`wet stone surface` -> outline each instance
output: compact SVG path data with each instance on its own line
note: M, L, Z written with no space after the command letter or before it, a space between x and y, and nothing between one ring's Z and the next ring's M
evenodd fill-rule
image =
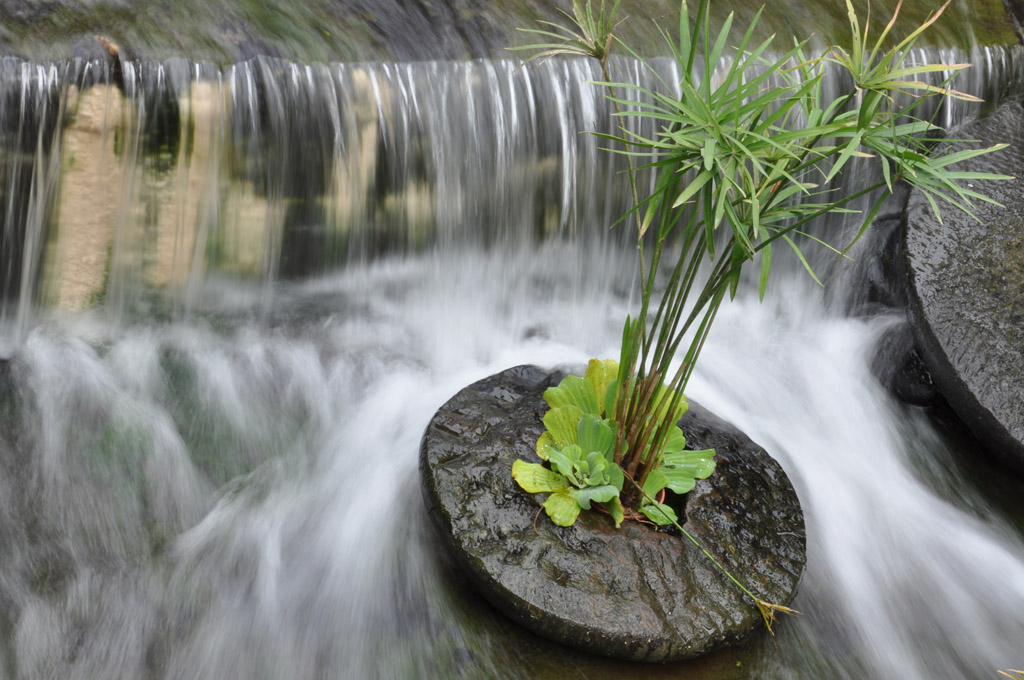
M559 381L563 374L523 365L484 379L462 390L439 410L426 430L421 447L421 477L429 515L454 558L487 599L510 618L544 637L596 654L640 661L681 660L741 641L763 625L755 605L693 545L681 537L628 521L617 531L606 515L584 512L573 527L559 528L537 513L545 495L529 495L518 488L510 475L515 458L538 462L533 446L543 430L543 390ZM693 403L681 424L692 448L717 448L717 472L687 495L685 528L757 596L784 605L792 598L805 562L805 531L801 508L790 482L777 462L739 431Z
M1024 165L1024 111L1017 102L1002 106L994 115L951 132L951 138L980 140L978 147L1003 142L1011 144L1006 150L957 165L957 169L1018 175L1017 179L1003 182L972 182L973 188L1003 203L1003 207L979 203L975 212L980 222L957 210L946 208L940 224L921 193L914 191L908 204L904 251L911 323L926 365L938 387L956 413L983 443L1010 466L1024 473L1024 181L1019 176Z

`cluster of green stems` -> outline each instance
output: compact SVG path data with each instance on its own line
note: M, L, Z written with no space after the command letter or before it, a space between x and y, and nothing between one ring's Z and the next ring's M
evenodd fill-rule
M831 47L818 57L807 58L802 42L780 55L771 54L772 38L752 43L759 14L733 46L731 14L715 34L710 24L710 0L697 0L693 23L686 0L682 0L678 36L665 38L682 74L680 83L662 83L671 96L613 79L610 60L613 44L648 66L640 56L613 36L619 0L606 12L605 1L574 0L568 28L554 24L528 31L549 41L521 48L535 50L534 59L561 55L597 58L618 126L617 134L602 134L626 160L633 207L622 220L635 224L641 284L640 314L625 321L612 419L618 424L614 458L626 477L620 500L627 511L653 501L642 491L676 422L662 415L675 414L726 295L734 298L746 263L760 260L759 296L764 300L774 245L783 242L818 281L794 237L807 237L843 256L862 235L901 180L919 189L941 221L939 201L969 212L975 200L993 202L971 185L1010 177L953 169L954 164L1005 147L955 149L934 122L916 117L927 98L981 100L929 81L932 76L965 68L967 64L906 64L912 46L950 2L898 41L892 33L902 0L878 36L869 40L870 23L860 24L850 0L846 0L851 30L850 47ZM804 231L825 213L849 212L864 199L870 206L856 235L840 250ZM870 159L877 179L858 189L841 174L854 156ZM829 69L847 72L854 86L828 102L822 85ZM666 252L677 256L655 310L651 307ZM630 117L660 126L651 138L630 130L625 121ZM652 193L639 196L637 176L642 169L654 172ZM729 575L756 602L770 627L770 615L781 608L761 601ZM734 57L718 76L714 72L728 49ZM635 92L634 100L620 95Z

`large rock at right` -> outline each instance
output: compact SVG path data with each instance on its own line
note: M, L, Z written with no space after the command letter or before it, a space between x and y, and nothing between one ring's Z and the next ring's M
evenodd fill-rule
M911 323L923 357L935 383L959 417L1005 463L1024 474L1024 184L1019 178L1008 181L964 181L965 186L997 200L1002 206L978 202L973 217L953 207L943 204L941 223L920 191L914 190L908 203L904 250ZM1024 173L1024 111L1018 102L1002 106L995 114L949 133L951 138L977 140L978 144L956 144L953 150L984 147L1003 142L1010 144L1006 149L957 164L954 169L1018 175Z

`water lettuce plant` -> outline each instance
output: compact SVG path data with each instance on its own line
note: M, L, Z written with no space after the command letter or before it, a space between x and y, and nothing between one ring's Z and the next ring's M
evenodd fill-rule
M537 456L551 466L516 460L511 471L518 484L529 493L552 493L542 506L555 524L568 527L577 520L580 510L589 510L595 501L612 517L617 528L628 515L620 500L625 475L615 454L620 426L607 415L615 412L615 402L619 393L617 381L619 366L616 361L590 361L583 377L568 375L557 386L546 389L543 397L550 408L544 416L545 431L537 441ZM643 459L657 460L659 464L649 466L646 476L639 481L645 497L637 509L628 509L630 519L645 517L656 524L669 524L679 519L672 507L656 500L663 488L682 495L694 487L696 479L706 479L714 470L713 450L686 451L686 440L677 423L687 409L685 399L676 403L675 408L652 412L650 417L664 423L671 433L658 449L646 451Z

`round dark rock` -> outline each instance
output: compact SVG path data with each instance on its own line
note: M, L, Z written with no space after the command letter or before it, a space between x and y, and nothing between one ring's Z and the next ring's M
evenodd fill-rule
M956 209L946 207L939 223L923 195L915 190L908 203L904 250L911 322L926 365L941 393L973 433L1007 464L1024 473L1024 184L1020 178L1003 182L972 182L974 189L1000 202L1003 207L979 202L974 212L978 220ZM980 140L981 144L957 144L953 148L976 148L1002 142L1011 145L1004 150L957 164L957 169L1019 175L1024 167L1024 111L1018 102L1003 105L995 114L951 133L953 138Z
M467 386L443 406L429 424L421 444L421 474L428 511L453 556L484 596L509 617L544 637L597 654L640 661L681 660L741 641L763 624L755 604L724 576L695 545L677 535L628 521L616 531L609 516L585 511L571 528L557 527L538 511L545 495L526 494L513 481L510 468L517 457L536 463L535 442L543 431L543 391L560 380L563 374L522 365ZM692 448L716 448L717 471L686 496L684 527L752 592L766 600L784 605L792 598L805 562L805 532L801 508L788 478L776 461L739 431L693 403L681 424Z

